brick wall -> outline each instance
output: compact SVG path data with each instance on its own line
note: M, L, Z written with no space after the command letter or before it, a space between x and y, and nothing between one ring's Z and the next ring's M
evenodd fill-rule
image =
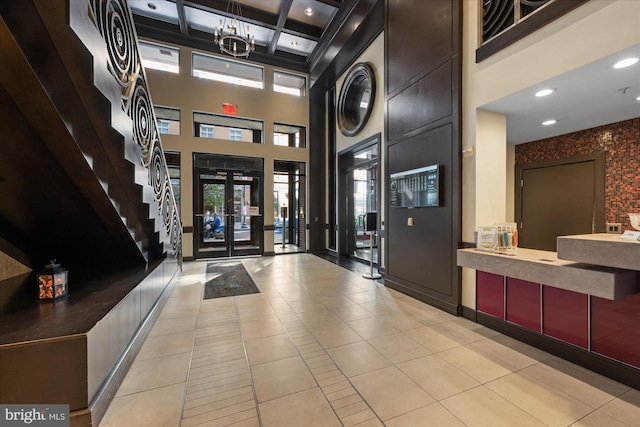
M633 119L523 144L517 145L515 151L515 161L516 165L547 160L552 160L604 151L606 172L605 179L605 222L621 222L624 229L631 229L627 212L640 212L640 117Z

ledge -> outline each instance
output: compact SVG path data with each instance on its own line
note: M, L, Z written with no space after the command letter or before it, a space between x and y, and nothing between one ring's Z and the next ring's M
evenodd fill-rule
M625 240L620 238L620 235L600 233L594 234L563 236L558 237L558 258L565 260L625 269L640 271L640 241Z
M637 271L580 263L558 259L556 252L519 248L516 256L508 256L479 251L472 249L458 249L457 254L457 265L478 270L541 284L553 287L613 300L637 293L636 277Z

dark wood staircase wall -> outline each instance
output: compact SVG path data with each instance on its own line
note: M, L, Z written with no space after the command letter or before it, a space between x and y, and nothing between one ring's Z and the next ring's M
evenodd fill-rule
M154 114L138 52L135 32L127 5L120 0L66 1L27 0L0 4L0 47L4 58L0 67L0 103L3 124L0 128L0 198L0 250L36 270L51 257L56 257L68 267L85 269L101 261L123 266L140 264L166 256L181 258L181 226L160 142L156 131ZM108 22L121 23L113 28Z

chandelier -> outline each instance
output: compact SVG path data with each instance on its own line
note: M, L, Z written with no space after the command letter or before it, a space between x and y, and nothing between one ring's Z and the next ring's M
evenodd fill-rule
M254 37L249 35L249 26L242 21L241 6L234 0L229 0L225 17L220 20L220 28L214 27L214 43L218 45L221 51L235 57L248 57L250 52L255 50Z

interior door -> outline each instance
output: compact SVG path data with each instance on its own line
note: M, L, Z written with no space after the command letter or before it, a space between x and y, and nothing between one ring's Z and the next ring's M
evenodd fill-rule
M195 194L194 243L194 259L254 255L260 255L262 251L261 181L259 172L254 174L227 170L218 170L214 172L198 173L194 185Z
M521 205L519 246L528 248L552 251L556 251L558 235L587 234L597 231L596 224L600 222L597 217L597 207L598 191L596 167L595 160L527 169L521 170Z

